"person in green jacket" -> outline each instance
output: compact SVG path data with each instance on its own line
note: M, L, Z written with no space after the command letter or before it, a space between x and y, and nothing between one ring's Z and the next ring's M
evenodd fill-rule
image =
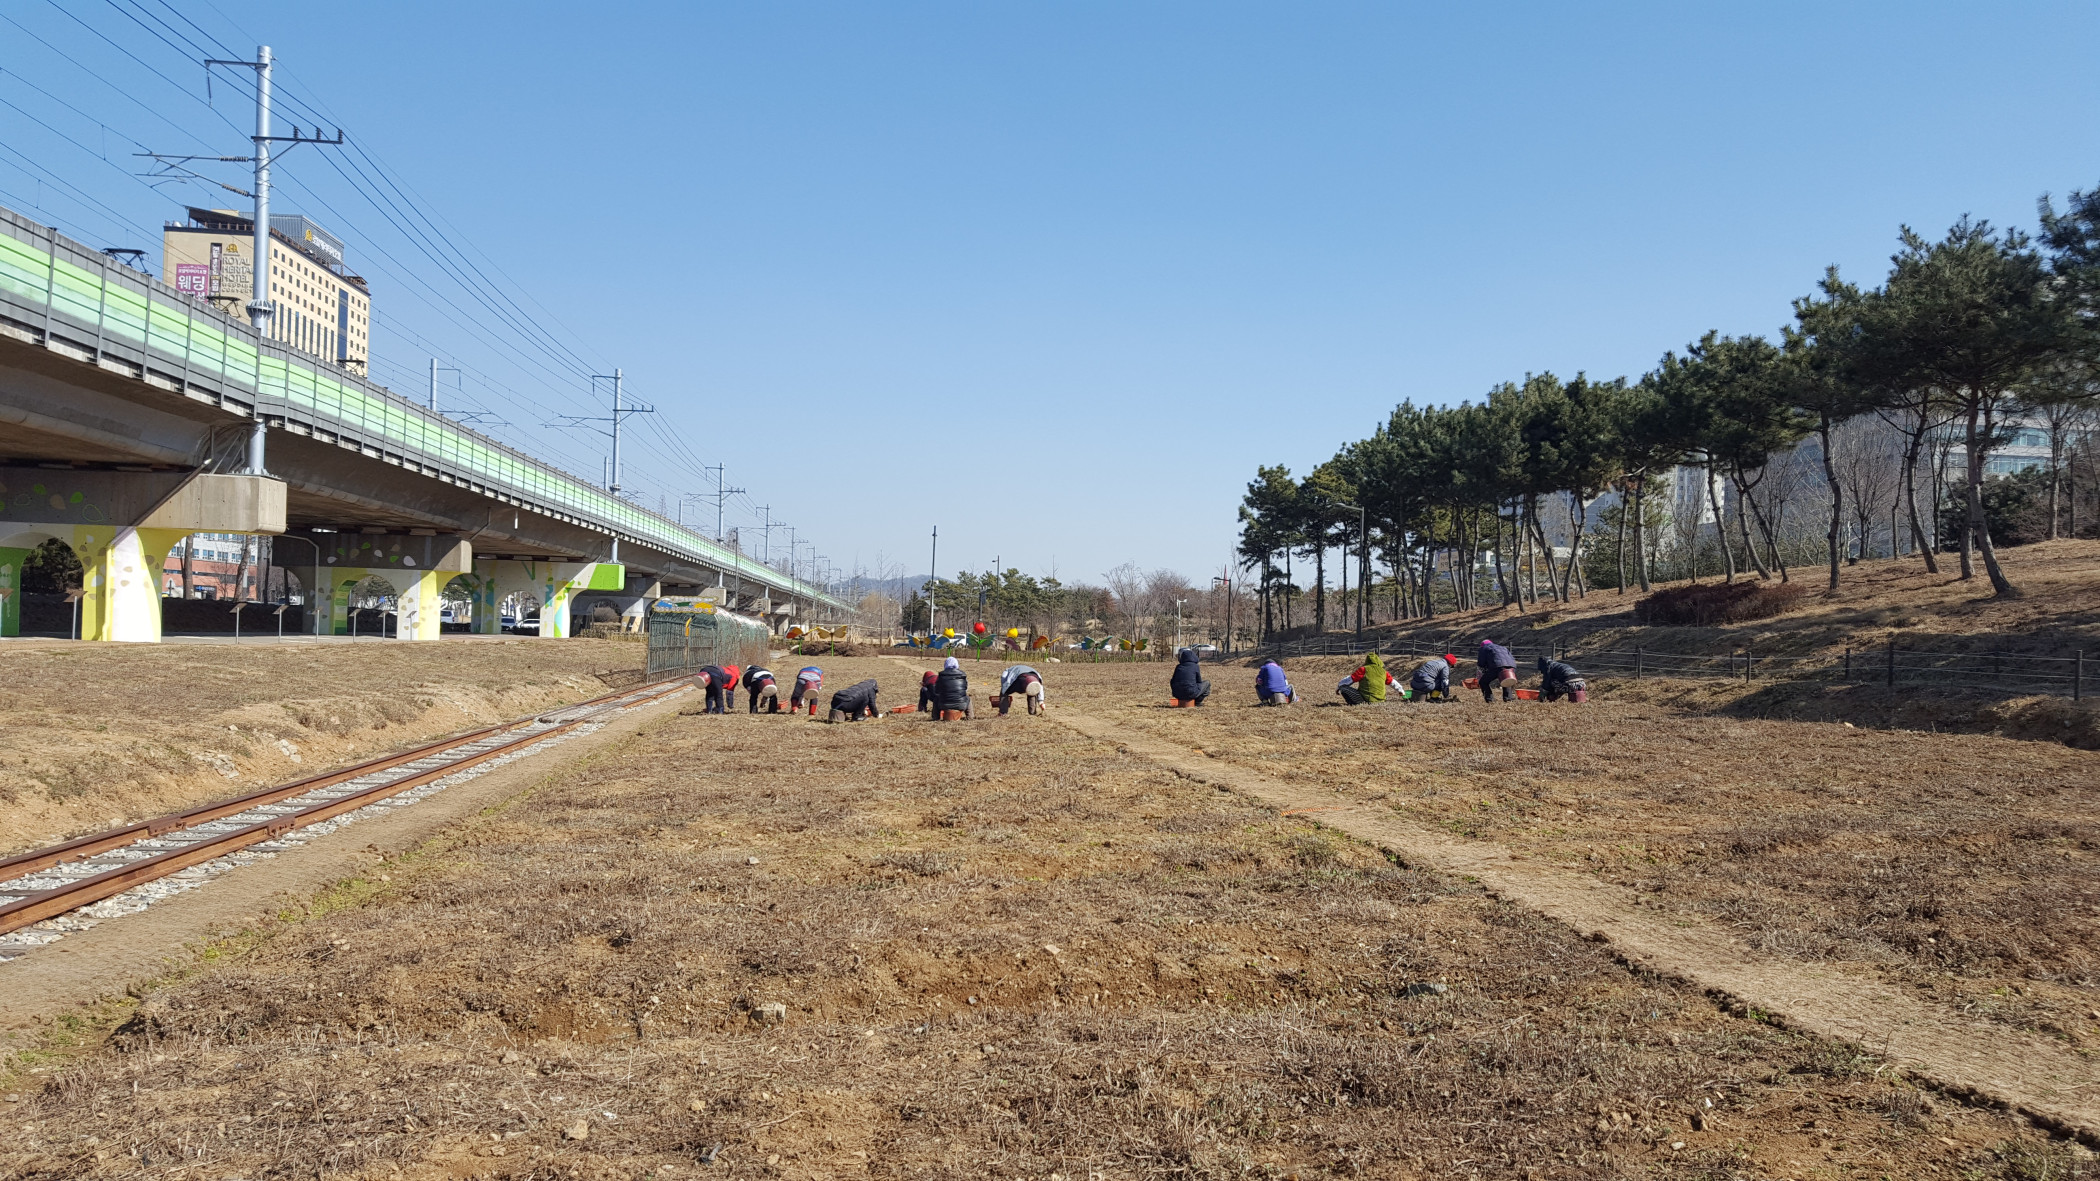
M1374 650L1366 656L1362 669L1363 676L1358 688L1367 702L1382 703L1387 699L1389 677L1381 658Z

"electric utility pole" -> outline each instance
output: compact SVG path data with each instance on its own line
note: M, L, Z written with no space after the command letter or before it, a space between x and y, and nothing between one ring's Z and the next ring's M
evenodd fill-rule
M770 505L762 505L758 508L762 516L762 542L761 563L766 564L769 558L770 529L774 526L770 520Z
M562 421L553 425L576 427L583 426L611 437L611 454L607 472L607 491L617 496L621 493L621 424L631 415L657 412L654 406L640 403L629 404L625 402L623 370L616 368L613 375L590 375L592 381L609 380L613 382L612 411L611 416L590 416L560 415ZM587 425L610 422L610 429Z
M437 357L433 356L430 361L429 392L428 408L435 413L439 409L438 396L439 384L438 375L442 372L460 373L459 368L441 366Z
M272 51L267 45L258 47L255 61L205 59L208 83L212 66L244 67L255 71L257 105L251 157L176 156L147 152L137 153L155 160L161 168L151 175L209 181L186 166L199 160L253 164L252 192L214 181L219 187L251 197L253 204L253 247L250 300L244 307L257 334L269 339L276 306L270 298L270 168L273 160L272 143L341 145L345 139L339 127L333 140L321 138L318 126L312 136L302 135L296 125L291 136L272 135ZM259 408L255 413L250 439L247 474L264 474L265 420Z
M727 496L747 492L744 488L729 488L725 486L726 478L726 465L703 466L702 470L716 472L717 491L711 496L718 508L718 520L715 538L719 543L723 536L723 514Z
M937 581L938 528L936 524L932 531L932 547L929 568L929 578L927 586L928 618L928 633L929 645L934 632L934 588Z

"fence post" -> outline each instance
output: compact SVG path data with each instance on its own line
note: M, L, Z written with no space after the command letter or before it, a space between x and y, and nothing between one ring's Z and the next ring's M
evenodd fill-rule
M1888 687L1893 690L1896 680L1896 646L1892 639L1887 645L1887 663L1886 682Z
M2075 651L2072 683L2072 696L2074 701L2082 700L2082 679L2084 655L2083 649Z
M1644 668L1644 650L1641 646L1637 645L1636 650L1636 679L1642 679Z
M1852 676L1852 650L1849 646L1845 649L1844 658L1844 670L1843 675L1845 683L1850 683Z

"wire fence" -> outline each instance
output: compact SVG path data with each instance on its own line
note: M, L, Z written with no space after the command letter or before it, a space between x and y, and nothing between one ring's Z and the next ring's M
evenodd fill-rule
M650 614L643 682L654 682L689 674L708 665L745 665L765 662L769 648L769 630L760 622L720 610L657 610Z
M1522 673L1541 655L1569 663L1586 676L1607 675L1643 678L1710 678L1755 681L1817 681L1834 685L1880 685L1892 690L1903 687L1936 687L2009 694L2049 694L2081 700L2089 678L2086 653L2080 649L2062 657L2013 653L1961 653L1905 648L1894 642L1881 646L1807 655L1762 654L1749 647L1703 653L1649 650L1641 646L1587 649L1566 644L1533 649L1510 646ZM1254 660L1321 655L1359 655L1374 648L1389 657L1423 658L1451 651L1416 639L1402 642L1361 640L1348 636L1331 635L1260 647L1242 655ZM1470 659L1469 647L1455 654Z

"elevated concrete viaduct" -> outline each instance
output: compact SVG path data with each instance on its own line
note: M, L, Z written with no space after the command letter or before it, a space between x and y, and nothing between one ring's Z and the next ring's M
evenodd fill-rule
M50 536L71 544L86 565L82 635L109 640L158 640L159 571L170 550L192 531L281 535L276 561L306 585L328 626L347 629L350 588L377 574L398 593L403 638L435 638L440 590L458 578L474 597L476 626L494 630L500 600L520 592L540 602L543 635L567 635L574 605L602 601L627 614L664 594L709 592L730 606L777 620L838 618L845 603L317 358L263 339L247 325L5 210L0 210L0 634L15 634L21 557ZM256 427L262 427L261 472L248 462Z

